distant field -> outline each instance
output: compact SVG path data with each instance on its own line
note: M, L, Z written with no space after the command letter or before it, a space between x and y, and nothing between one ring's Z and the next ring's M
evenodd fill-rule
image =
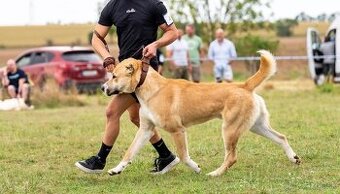
M87 24L79 25L73 24L75 25L56 25L34 26L24 26L4 27L0 27L0 47L26 47L46 45L49 43L60 45L85 44L88 44L88 35L93 29L94 24Z
M306 90L273 90L259 92L264 96L271 114L272 126L282 133L286 134L290 143L303 162L299 167L289 162L281 148L264 138L248 132L240 139L238 147L238 162L222 176L213 178L205 175L219 166L223 159L223 146L220 129L221 122L216 120L188 129L190 154L193 159L199 163L202 169L202 174L196 174L184 165L180 164L168 174L157 176L151 176L148 172L156 155L150 144L146 145L131 166L119 176L111 177L106 173L99 175L89 175L81 172L74 166L74 162L96 153L99 147L105 120L104 113L106 108L102 105L94 104L79 108L75 107L52 109L40 109L31 111L15 112L0 112L0 193L151 193L309 193L340 193L340 170L339 141L340 111L339 107L340 101L340 92L339 87L332 93L322 93L314 88ZM121 120L122 128L118 139L108 159L106 170L115 166L119 161L133 139L136 129L128 120L127 114ZM173 151L173 144L169 134L162 131L163 137ZM95 96L103 100L108 102L109 98Z
M46 45L49 42L51 42L58 45L63 44L88 44L88 34L93 30L94 24L71 24L69 25L54 25L34 26L0 27L0 47L26 47ZM309 27L314 27L320 31L322 35L325 33L330 23L322 22L301 22L298 26L294 27L293 32L294 36L305 36L306 30ZM254 33L265 36L274 36L276 33L260 30Z
M293 35L296 36L304 36L306 35L306 31L308 27L312 27L318 30L321 34L321 35L325 35L326 32L330 24L327 22L302 22L293 28Z

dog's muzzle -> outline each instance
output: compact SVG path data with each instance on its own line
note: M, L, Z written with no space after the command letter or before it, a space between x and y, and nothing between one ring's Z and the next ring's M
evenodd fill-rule
M102 92L108 96L112 96L113 95L118 94L121 92L117 90L111 91L109 90L107 84L103 84L101 87Z

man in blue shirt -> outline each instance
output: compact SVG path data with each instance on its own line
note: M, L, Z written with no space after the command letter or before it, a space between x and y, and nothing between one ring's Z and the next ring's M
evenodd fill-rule
M215 34L216 40L215 40L210 44L208 54L208 58L214 62L214 70L215 78L218 83L220 83L224 80L230 83L233 79L233 74L230 64L231 66L232 59L237 57L237 56L234 44L229 40L225 38L224 37L224 33L223 29L217 29Z
M7 89L8 93L11 98L23 98L26 104L28 103L29 95L29 90L30 90L28 78L25 72L17 67L16 62L12 59L11 59L7 61L7 75L4 80L4 86L8 88Z

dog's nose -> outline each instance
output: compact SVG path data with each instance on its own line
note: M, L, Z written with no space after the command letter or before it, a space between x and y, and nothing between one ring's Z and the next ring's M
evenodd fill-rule
M104 92L105 92L105 86L103 84L101 87L101 91Z

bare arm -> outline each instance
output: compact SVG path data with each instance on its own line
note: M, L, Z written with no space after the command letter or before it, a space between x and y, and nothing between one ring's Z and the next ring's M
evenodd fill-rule
M25 78L21 78L20 80L19 78L19 89L18 87L19 94L20 94L23 88L23 86L25 82L26 79Z
M169 60L169 70L171 71L175 69L175 64L172 58L173 54L173 51L169 49L167 51L167 57Z
M111 56L109 52L107 51L103 42L94 34L93 34L91 43L95 51L104 59ZM105 38L107 35L110 29L110 27L101 25L100 24L96 24L95 29L101 37Z
M146 46L143 51L143 54L145 57L150 59L156 56L156 50L161 47L168 45L177 39L177 29L175 25L173 24L172 23L169 27L166 23L163 24L159 26L164 33L162 37L161 38Z

